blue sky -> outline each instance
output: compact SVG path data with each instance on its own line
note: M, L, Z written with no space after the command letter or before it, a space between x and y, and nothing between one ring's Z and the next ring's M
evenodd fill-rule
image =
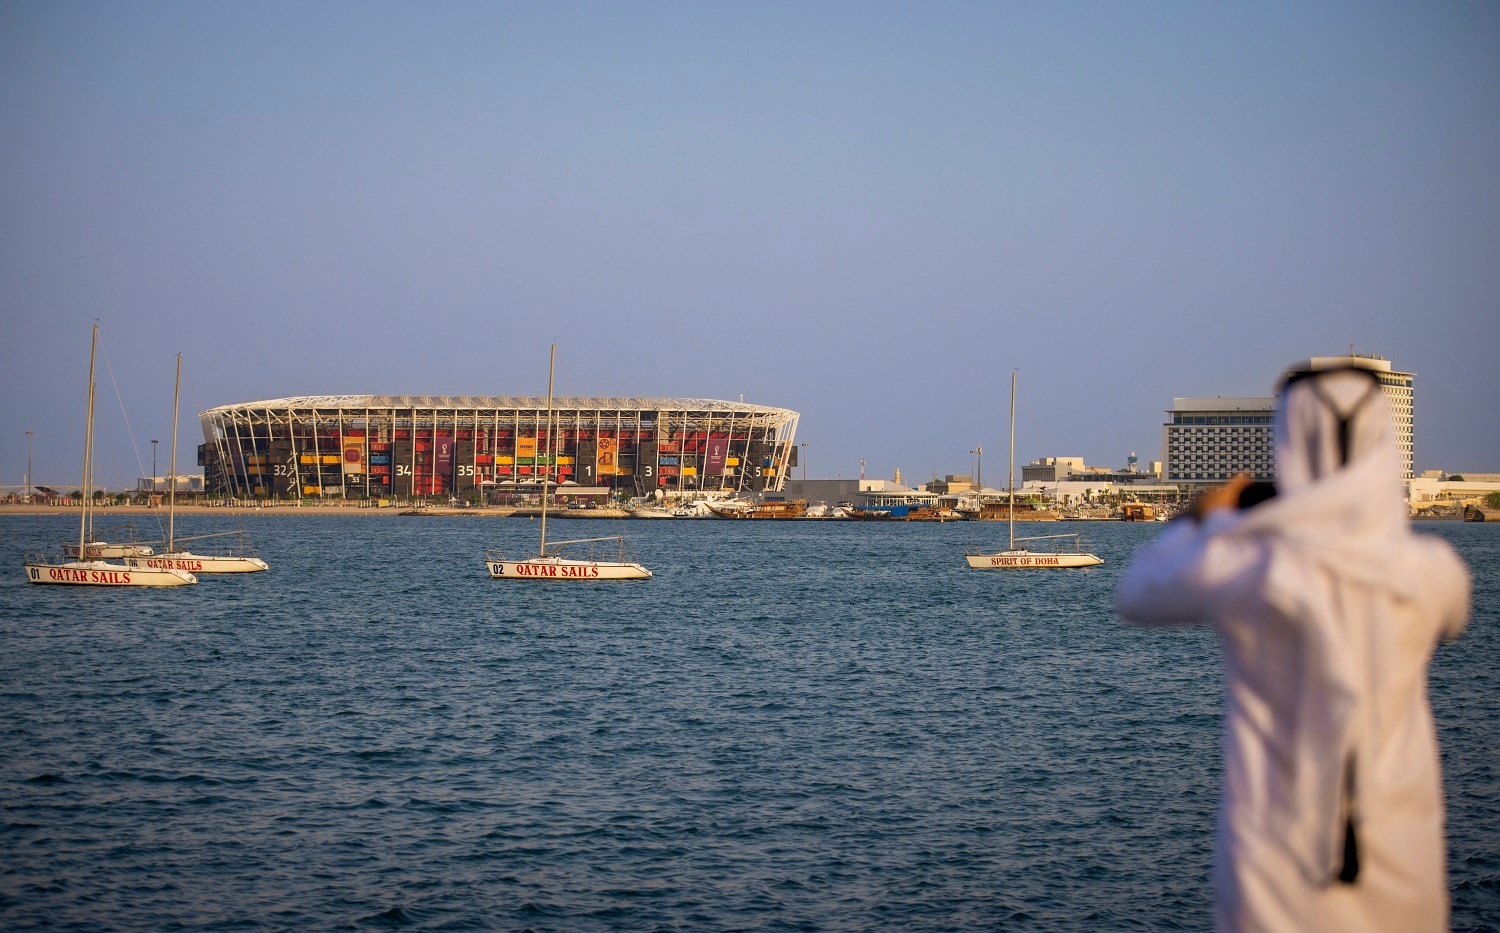
M533 394L545 389L547 343L560 343L559 393L737 398L800 410L811 476L881 475L968 472L975 444L986 446L986 478L1002 475L1009 370L1023 374L1017 458L1075 454L1102 465L1157 457L1163 413L1174 396L1267 395L1280 366L1356 346L1417 372L1416 468L1500 470L1496 321L1500 279L1500 8L1493 3L1319 4L893 4L121 3L0 3L0 393L0 484L20 483L32 428L37 480L77 484L89 324L101 318L110 367L100 379L100 475L127 483L170 431L173 354L185 354L183 469L200 439L191 414L218 404L317 393Z

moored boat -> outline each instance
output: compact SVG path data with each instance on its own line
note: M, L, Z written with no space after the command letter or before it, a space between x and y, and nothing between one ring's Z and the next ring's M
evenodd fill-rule
M485 552L486 566L491 578L547 581L630 580L649 579L653 573L639 562L622 535L551 542L547 541L547 524L550 489L557 481L551 476L542 476L539 547L535 557L507 558L501 549L490 549ZM557 461L550 451L551 439L556 436L553 424L555 358L556 344L550 351L546 428L549 444L548 461L554 465Z
M179 569L142 568L129 565L116 564L101 560L56 562L37 557L27 559L25 567L29 582L40 584L136 587L161 587L194 584L198 579L190 572Z
M787 501L770 501L759 503L746 503L740 500L706 501L707 506L717 518L759 520L794 519L803 517L807 511L807 500L800 499Z
M175 533L175 502L178 417L180 394L181 354L177 355L174 407L168 498L168 526L164 552L154 553L147 547L146 556L128 555L125 562L134 569L173 570L194 573L224 574L260 572L269 569L265 561L250 554L247 537L243 531L194 536L190 541L238 537L238 549L236 553L197 554L179 547L180 542Z
M621 535L553 542L546 545L547 552L534 557L507 559L500 550L489 550L486 555L487 566L492 578L543 580L634 580L651 578L652 572L639 563ZM591 548L591 552L581 552L578 548Z
M965 517L960 511L941 506L898 506L863 507L850 508L848 517L858 520L875 521L937 522L963 521Z
M625 506L625 510L632 518L649 519L669 519L677 517L673 511L658 505L645 502L633 502Z
M1081 538L1076 535L1057 535L1053 536L1037 536L1014 540L1021 541L1031 541L1052 538L1072 539L1074 543L1073 550L1032 551L1025 548L1012 548L998 552L988 552L972 548L966 555L968 566L975 569L988 568L1025 569L1034 568L1074 568L1095 566L1103 563L1102 559L1086 551Z
M149 556L154 553L153 548L146 544L131 542L112 542L96 540L81 544L64 544L64 551L68 556L76 558L81 557L90 560Z
M1102 564L1103 560L1085 549L1082 537L1078 534L1035 536L1019 538L1015 536L1014 449L1016 374L1013 370L1011 382L1010 419L1010 462L1007 486L1009 538L1009 545L1004 551L990 552L975 548L967 549L966 560L970 568L1016 569L1079 568ZM1073 547L1059 547L1046 550L1033 550L1024 546L1017 548L1017 542L1070 539Z
M35 584L129 587L164 587L197 584L197 579L191 572L170 568L138 568L125 564L112 564L103 559L89 559L91 545L99 545L102 553L104 542L90 542L90 523L91 512L95 387L95 359L97 347L98 326L96 322L92 333L87 398L85 439L79 541L74 556L80 556L77 560L55 560L29 555L25 558L24 566L28 581Z
M1011 509L1008 502L993 500L981 502L978 508L959 509L965 519L975 521L1009 521ZM1014 509L1015 521L1054 521L1065 517L1059 512L1047 509L1040 509L1028 501L1016 503Z

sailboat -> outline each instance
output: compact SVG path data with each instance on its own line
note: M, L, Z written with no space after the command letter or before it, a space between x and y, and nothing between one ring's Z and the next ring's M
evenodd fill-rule
M491 578L553 581L572 580L631 580L651 578L652 572L637 561L622 535L549 542L546 535L548 509L552 479L543 475L540 520L540 543L536 557L506 558L500 549L486 550L486 563ZM557 464L552 448L555 439L553 397L556 348L553 343L549 361L547 431L549 464Z
M112 541L98 540L92 532L92 510L90 507L88 524L91 528L85 537L92 539L85 544L66 543L63 548L68 556L77 557L84 555L92 559L148 556L154 553L153 548L146 544L133 541ZM116 528L114 532L122 532L133 537L133 528L127 525L124 529ZM116 536L106 531L112 537Z
M28 581L37 584L112 586L178 586L198 583L192 572L178 569L139 567L127 564L112 564L101 558L95 560L91 545L98 546L102 542L89 542L90 534L95 386L95 362L98 328L97 322L92 333L87 405L79 542L75 552L76 560L59 559L53 560L27 555L25 565Z
M1014 533L1015 507L1014 472L1015 399L1017 374L1013 370L1011 382L1010 421L1010 452L1007 490L1009 499L1009 545L1005 551L988 552L970 548L967 554L968 566L972 568L1028 569L1041 568L1071 568L1095 566L1104 563L1101 558L1084 550L1081 536L1077 534L1046 535L1017 538ZM1059 539L1072 539L1072 547L1061 546L1048 549L1034 549L1023 545L1030 542Z
M245 546L243 532L233 532L196 536L179 541L175 535L175 505L178 420L180 392L181 354L177 354L174 410L168 497L168 524L164 552L147 556L128 556L127 563L132 566L154 569L171 569L196 573L247 573L268 570L268 565L263 559L243 553ZM178 546L182 543L239 535L241 554L195 554Z

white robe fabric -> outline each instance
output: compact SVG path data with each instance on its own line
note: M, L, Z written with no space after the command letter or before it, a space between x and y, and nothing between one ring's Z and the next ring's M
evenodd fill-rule
M1427 697L1427 669L1437 641L1458 637L1467 622L1471 586L1465 565L1446 542L1412 533L1399 489L1400 469L1388 407L1366 375L1332 372L1291 385L1280 400L1277 428L1278 495L1248 510L1214 512L1204 522L1178 521L1136 555L1117 588L1116 608L1127 620L1144 625L1212 624L1221 632L1226 670L1224 784L1215 847L1216 924L1223 931L1419 931L1447 929L1448 904L1441 782L1436 739ZM1339 882L1348 818L1355 824L1360 869L1353 885ZM1340 464L1336 410L1355 413L1350 423L1348 464Z

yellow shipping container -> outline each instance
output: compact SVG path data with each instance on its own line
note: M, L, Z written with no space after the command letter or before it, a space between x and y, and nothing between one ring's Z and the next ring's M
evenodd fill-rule
M317 486L305 486L303 488L303 495L321 495L322 491L321 487Z
M736 457L727 457L726 460L726 466L732 467L740 465L740 458Z
M315 455L307 454L300 455L300 463L305 464L317 464L317 458Z
M681 473L685 476L696 476L698 471L697 471L696 467L690 466L682 467Z
M250 466L252 467L247 467L245 471L247 475L262 475L264 472L263 468L256 466Z
M266 455L252 455L250 456L246 456L245 461L247 464L258 465L264 465L266 462Z
M337 455L323 455L321 459L322 464L327 465L338 465L340 462L340 457Z
M506 455L497 455L494 459L494 463L502 465L509 465L514 464L516 458Z
M575 461L575 458L570 456L563 456L559 455L557 459L559 465L573 465Z

